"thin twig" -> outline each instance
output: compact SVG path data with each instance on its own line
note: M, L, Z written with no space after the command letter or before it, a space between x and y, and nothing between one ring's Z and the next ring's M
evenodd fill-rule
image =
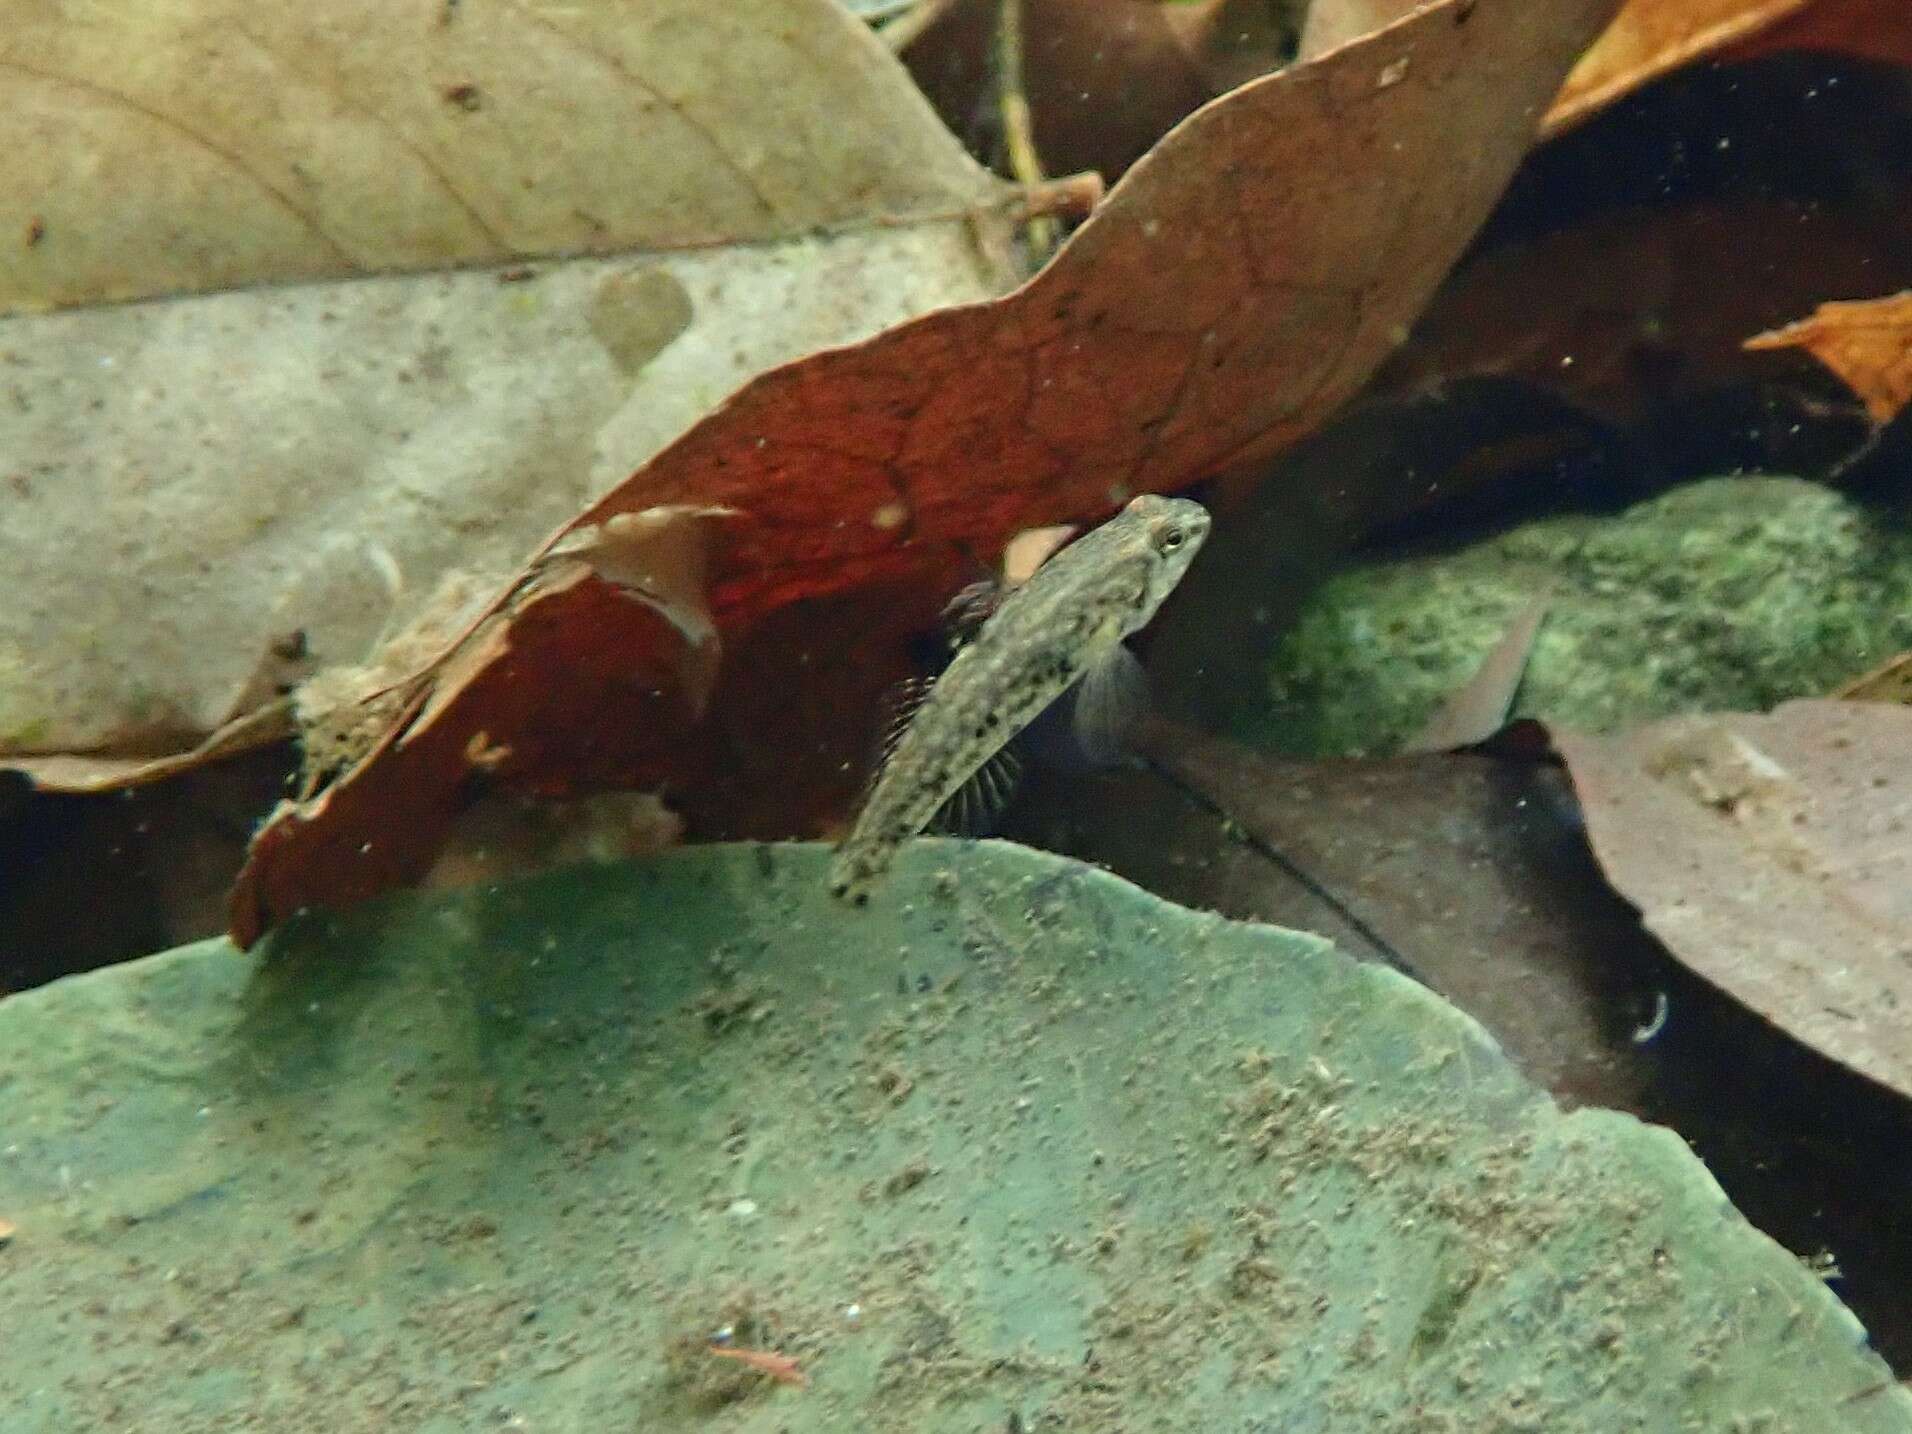
M1033 119L1024 88L1022 0L999 0L996 50L999 103L1008 163L1013 178L1028 189L1046 183L1033 132ZM1039 266L1056 247L1058 231L1054 220L1043 214L1030 217L1025 228L1033 261Z

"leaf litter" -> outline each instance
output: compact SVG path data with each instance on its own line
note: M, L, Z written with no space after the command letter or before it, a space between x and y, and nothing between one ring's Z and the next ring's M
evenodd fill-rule
M1906 759L1912 751L1912 709L1881 703L1805 700L1785 703L1768 714L1719 714L1673 718L1610 737L1554 730L1551 737L1572 775L1594 852L1611 883L1639 909L1646 925L1679 960L1795 1039L1905 1097L1912 1092L1912 881L1912 789Z
M728 653L706 724L693 721L681 688L682 640L606 601L605 585L587 579L531 593L459 688L442 680L425 717L309 805L281 811L259 836L235 894L234 932L243 942L295 907L361 895L421 871L460 797L466 743L480 730L513 749L512 779L553 794L605 783L662 787L696 834L782 835L814 829L855 792L864 738L844 714L874 713L879 692L908 671L907 635L932 626L934 605L1021 529L1098 519L1138 490L1171 490L1221 475L1239 488L1267 457L1316 425L1362 382L1470 238L1528 145L1534 115L1611 8L1605 0L1446 2L1320 60L1247 85L1189 118L1136 167L1038 278L997 303L953 308L762 375L570 523L569 529L672 503L738 508L710 576L712 609ZM749 728L747 692L775 691L784 720ZM805 614L773 648L767 623ZM612 691L641 693L632 705L606 705Z
M1250 255L1245 292L1279 289L1301 315L1266 344L1222 321L1172 383L1174 334L1147 305L1112 300L1091 260L1140 290L1225 263L1229 247L1170 203L1189 199L1143 165L1145 205L1125 189L1049 276L1007 298L769 372L689 428L744 372L728 373L642 443L607 419L591 452L592 492L509 582L446 568L436 596L375 537L356 556L388 603L375 628L410 627L362 664L334 664L295 694L308 728L308 802L282 811L234 900L235 931L255 933L304 900L346 901L418 875L461 810L481 849L441 853L435 880L480 878L515 828L477 823L548 792L552 846L620 852L669 845L684 828L658 791L689 812L699 834L818 829L844 783L843 713L864 708L935 601L997 557L1010 581L1134 489L1212 479L1239 500L1259 459L1315 426L1374 366L1372 319L1412 317L1414 285L1326 285L1304 246ZM1842 688L1847 701L1675 719L1612 738L1557 731L1601 865L1676 957L1767 1021L1885 1089L1912 1095L1912 1061L1895 1023L1912 950L1903 765L1909 734L1872 704L1904 690L1901 658ZM1282 763L1158 727L1154 758L1271 851L1300 849L1315 925L1423 976L1531 1052L1612 1046L1614 996L1578 957L1535 979L1560 946L1553 908L1502 884L1517 862L1504 845L1532 831L1491 808L1517 784L1490 758L1421 756L1362 765ZM1635 0L1554 102L1551 133L1681 65L1804 45L1905 60L1904 21L1868 0ZM19 761L43 783L100 788L164 775L283 728L295 674L258 659L211 704L170 709L154 731L189 739L219 712L239 714L181 753L58 753ZM625 378L654 366L706 307L668 263L604 275L585 327ZM1746 347L1805 346L1849 381L1881 424L1903 406L1903 334L1877 343L1878 309L1830 303L1811 319ZM1475 743L1501 725L1545 609L1535 602L1416 743L1432 752ZM1437 25L1423 15L1395 29L1396 51L1328 73L1309 96L1341 126L1376 93L1421 82ZM1188 173L1265 180L1214 135L1172 153ZM1640 1072L1588 1062L1552 1073L1621 1104ZM467 117L489 110L500 90L483 76L437 86L436 100ZM1520 977L1495 981L1453 960L1468 945L1518 954ZM1133 239L1166 215L1192 252L1166 257ZM1192 287L1210 315L1243 298L1240 276ZM1281 351L1328 340L1333 362L1297 376ZM1238 96L1210 108L1244 128L1268 122ZM1008 213L999 188L963 211L980 224ZM1472 228L1457 219L1438 234L1441 270ZM980 298L1003 288L1000 233L982 280ZM657 457L619 484L605 466L654 449ZM1180 13L1184 41L1224 5L1197 5ZM1225 208L1211 186L1188 209L1208 223ZM72 225L35 215L26 249ZM1412 6L1385 4L1349 29L1355 35ZM538 277L516 263L489 276L505 288ZM1133 432L1095 404L1144 413ZM1355 300L1339 318L1319 302L1333 291ZM1633 1029L1635 1042L1658 1039L1658 1016ZM1477 7L1437 5L1458 26ZM999 414L977 398L994 383ZM850 228L884 227L863 210ZM44 722L15 725L39 743Z
M1010 239L1025 196L965 155L879 41L829 0L745 0L713 13L690 0L531 6L394 7L365 0L316 8L192 0L75 20L70 6L31 7L0 36L0 97L30 139L0 153L0 183L37 199L28 242L0 244L0 342L12 398L0 415L11 488L0 558L19 598L0 613L0 755L175 758L324 666L362 666L382 636L411 624L451 569L507 578L538 540L610 488L756 372L932 309L999 295L1021 277ZM304 655L260 688L261 654L294 646Z

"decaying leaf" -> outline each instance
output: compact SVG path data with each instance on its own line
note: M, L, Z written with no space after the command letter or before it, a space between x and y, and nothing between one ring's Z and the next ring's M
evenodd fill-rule
M1545 117L1545 131L1551 136L1572 127L1621 97L1673 71L1739 43L1812 6L1816 0L1628 0L1612 24L1575 67Z
M405 691L409 677L459 639L469 637L485 614L485 605L492 595L490 585L479 575L449 570L409 625L382 642L363 664L338 664L323 669L299 687L292 702L302 750L303 788L309 794L333 774L357 763L390 734L401 712L415 711L424 694Z
M851 795L877 693L908 670L907 635L929 628L947 595L1020 529L1096 519L1140 489L1173 489L1214 474L1242 475L1316 424L1361 383L1461 250L1526 148L1537 109L1611 8L1607 0L1449 0L1377 36L1238 91L1191 117L1130 173L1042 275L999 303L952 309L762 376L575 520L574 528L666 504L736 507L711 574L712 609L728 655L706 722L698 725L677 677L679 637L660 642L669 625L590 579L529 596L462 687L443 679L419 724L308 807L284 813L259 836L235 896L235 932L247 942L280 914L417 876L457 802L467 740L480 729L512 749L514 778L553 794L619 784L663 789L697 835L805 832Z
M1903 65L1912 63L1912 9L1899 0L1627 0L1615 22L1576 66L1545 118L1544 133L1550 137L1570 128L1628 94L1672 72L1704 60L1729 64L1783 51L1818 51Z
M1051 556L1079 530L1075 524L1061 524L1030 529L1014 535L1005 546L1002 564L1002 581L1007 587L1021 586Z
M680 677L696 711L701 712L708 701L721 656L718 632L710 607L708 590L709 548L715 523L738 515L737 508L676 504L613 514L602 523L571 530L549 553L544 562L575 558L585 563L596 576L648 604L678 630L689 648Z
M1815 0L1808 6L1728 51L1722 58L1735 60L1784 51L1813 51L1896 65L1912 64L1912 7L1899 0Z
M1503 727L1518 691L1538 632L1546 615L1548 598L1537 598L1517 613L1507 630L1466 683L1456 690L1403 749L1406 753L1427 753L1453 750L1483 742Z
M1845 684L1833 695L1844 700L1890 702L1912 706L1912 651L1894 657Z
M315 665L362 664L383 633L407 625L450 566L506 579L533 546L756 372L935 308L999 295L1021 276L1008 246L1022 196L966 156L883 45L832 1L577 0L565 6L345 3L312 6L181 0L156 6L10 5L0 33L0 106L23 132L0 150L0 190L22 197L0 253L0 342L11 398L0 410L7 508L0 558L13 598L0 609L0 754L117 757L187 752L243 710L260 651L296 630Z
M1246 36L1265 27L1266 4L1218 3L1214 0L1165 5L1149 0L1018 0L1022 8L1022 79L1041 159L1051 172L1088 168L1115 180L1178 121L1217 94L1280 65L1284 52L1258 46ZM997 34L1000 0L929 0L902 53L913 74L944 120L978 152L989 153L1001 144ZM1224 28L1232 72L1226 79L1215 73L1204 41Z
M541 802L500 793L481 800L462 812L423 884L427 887L460 887L505 880L579 861L610 862L650 855L678 844L683 823L652 794L637 792L602 793L574 801Z
M24 775L40 790L78 794L116 791L155 782L205 764L289 737L296 731L292 701L283 698L226 723L197 746L182 753L154 758L98 756L74 754L10 758L3 765Z
M1425 0L1314 0L1308 7L1299 45L1299 56L1305 60L1357 39L1411 14Z
M1787 703L1768 714L1671 718L1613 738L1554 731L1586 814L1589 838L1605 874L1674 955L1707 980L1800 1041L1903 1096L1912 1091L1912 880L1912 711L1888 704L1813 700Z
M1890 297L1863 301L1824 302L1810 317L1746 340L1744 347L1755 351L1800 347L1806 349L1862 398L1870 415L1877 423L1889 422L1912 398L1912 289Z

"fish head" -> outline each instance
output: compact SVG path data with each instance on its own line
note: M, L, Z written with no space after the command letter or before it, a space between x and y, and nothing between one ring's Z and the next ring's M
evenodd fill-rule
M1212 520L1206 509L1192 500L1145 493L1130 501L1123 513L1123 545L1147 560L1147 588L1138 625L1147 621L1182 578L1209 532Z

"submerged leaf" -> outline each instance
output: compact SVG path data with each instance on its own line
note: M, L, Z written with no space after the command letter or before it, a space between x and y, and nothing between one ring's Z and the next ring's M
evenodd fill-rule
M586 563L597 576L651 606L678 630L688 647L681 679L696 711L708 703L721 655L718 631L710 607L708 588L709 554L713 521L737 516L736 508L681 504L615 514L600 524L573 530L549 553L547 561L576 558Z
M1912 880L1912 710L1888 704L1809 700L1787 703L1768 714L1670 718L1613 738L1553 731L1585 810L1590 841L1607 876L1675 956L1715 985L1800 1041L1904 1096L1912 1092Z
M1549 136L1566 130L1629 93L1673 71L1724 50L1812 6L1816 0L1628 0L1613 22L1575 67L1546 115L1545 126Z
M146 757L190 749L236 714L261 652L296 630L317 665L362 664L385 632L408 624L450 567L506 580L535 545L755 374L815 349L854 341L931 309L1000 295L1021 275L1009 245L1022 192L988 175L941 126L893 55L830 0L577 0L561 5L343 0L318 6L182 0L161 5L7 4L0 30L0 102L21 140L0 148L0 191L22 197L0 249L0 321L11 400L0 409L0 446L12 477L0 553L14 595L0 612L0 751Z
M1755 351L1803 347L1834 373L1863 400L1872 419L1881 424L1891 421L1912 398L1912 289L1890 297L1863 301L1824 302L1810 317L1746 340L1744 347Z
M1453 750L1486 741L1506 723L1550 600L1538 597L1517 613L1507 630L1471 677L1445 701L1424 726L1402 749L1406 754Z
M1834 696L1846 700L1891 702L1912 706L1912 651L1894 657L1840 687Z
M214 941L0 1002L17 1151L0 1161L0 1210L31 1234L4 1255L0 1388L13 1434L168 1434L247 1423L282 1430L476 1427L959 1434L1016 1427L1006 1407L1048 1412L1028 1424L1087 1431L1776 1431L1792 1434L1906 1434L1912 1403L1834 1291L1744 1218L1676 1135L1606 1110L1562 1111L1515 1071L1479 1024L1393 972L1355 963L1322 939L1182 910L1100 871L1008 845L923 841L903 854L894 891L848 922L823 889L829 853L812 845L709 847L292 923L254 959ZM734 1321L737 1347L799 1352L822 1397L765 1390L713 1413L686 1404L683 1367L708 1368L710 1332ZM510 1359L508 1422L473 1387ZM329 1157L312 1180L288 1152Z
M1310 64L1250 84L1193 115L1132 170L1040 276L1004 300L946 310L761 376L577 518L573 528L669 503L739 508L711 577L714 617L729 656L706 724L653 719L689 708L655 635L604 605L590 583L542 594L517 609L497 660L437 696L436 732L352 773L324 805L284 816L260 835L236 897L236 932L247 941L280 913L368 887L358 824L375 816L386 861L419 870L458 800L465 742L479 729L518 752L518 777L545 792L580 792L607 777L669 788L694 834L809 832L853 793L867 704L907 668L909 635L926 629L966 568L1024 528L1096 519L1139 490L1172 490L1221 473L1243 489L1268 456L1307 432L1359 387L1471 238L1529 144L1534 114L1613 6L1608 0L1444 0L1412 19Z
M1013 588L1026 582L1042 564L1079 531L1078 524L1059 524L1024 530L1012 537L1005 546L1001 565L1003 585Z

